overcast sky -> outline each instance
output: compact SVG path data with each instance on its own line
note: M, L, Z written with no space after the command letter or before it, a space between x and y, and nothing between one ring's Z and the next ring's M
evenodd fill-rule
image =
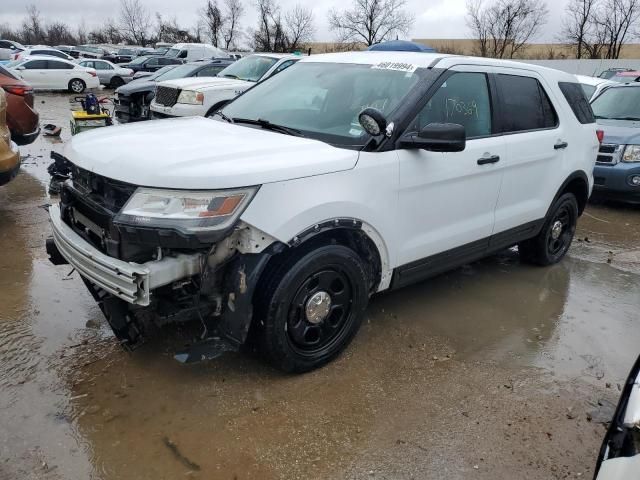
M27 0L0 0L0 23L15 23L19 25L24 15L26 5L33 2L41 12L44 21L64 20L71 25L78 25L83 21L88 28L98 25L102 19L118 17L118 0ZM407 0L407 9L414 15L415 21L409 38L468 38L470 35L465 23L466 0ZM189 27L195 24L198 11L206 0L141 0L152 13L157 11L167 18L176 18L180 24ZM350 0L276 0L283 10L293 7L297 3L314 5L313 9L316 29L315 41L330 41L335 38L327 26L327 12L332 8L344 8ZM567 0L546 0L550 11L549 20L538 41L554 41L561 24L561 17ZM252 0L242 0L246 11L242 21L243 29L255 26L257 22L257 17Z

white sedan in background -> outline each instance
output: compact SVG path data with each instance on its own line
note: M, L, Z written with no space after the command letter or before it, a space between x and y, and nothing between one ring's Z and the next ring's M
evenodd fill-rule
M95 69L100 83L110 88L115 89L129 82L133 79L134 71L128 68L124 68L105 60L99 59L85 59L78 61L79 66Z
M73 62L48 56L35 56L8 63L6 67L37 90L66 90L77 94L81 93L87 88L98 88L100 83L95 69L81 66Z

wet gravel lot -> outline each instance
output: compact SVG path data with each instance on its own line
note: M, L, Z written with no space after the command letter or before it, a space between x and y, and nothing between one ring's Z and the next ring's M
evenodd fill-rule
M42 122L63 125L62 139L41 138L23 150L23 170L15 181L0 189L0 479L372 479L514 479L589 478L620 387L640 350L640 208L611 205L590 206L580 222L577 240L564 262L551 268L536 268L520 264L516 253L509 251L404 290L376 297L369 306L367 319L351 347L335 362L318 371L302 376L283 375L249 354L231 354L212 362L183 367L173 360L170 331L129 355L118 347L104 319L75 272L49 264L43 247L50 230L43 205L56 201L47 194L49 151L61 151L69 135L69 95L39 94L37 100Z

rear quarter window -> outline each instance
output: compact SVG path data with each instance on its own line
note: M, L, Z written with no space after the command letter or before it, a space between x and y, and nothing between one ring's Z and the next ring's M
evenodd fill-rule
M582 124L586 124L595 123L595 118L590 104L581 85L579 83L569 82L559 82L559 87L578 121Z

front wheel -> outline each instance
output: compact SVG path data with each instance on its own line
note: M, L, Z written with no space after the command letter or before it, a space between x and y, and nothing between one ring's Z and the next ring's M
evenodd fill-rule
M83 92L85 90L86 86L85 82L83 80L79 79L74 79L69 82L68 88L70 92L78 94Z
M113 77L110 82L110 83L109 87L114 90L118 88L123 85L124 85L125 82L124 81L121 77Z
M550 210L540 233L535 237L519 244L518 248L522 259L530 263L545 266L557 263L565 256L572 242L575 232L579 213L577 200L574 194L566 193L557 199Z
M368 302L367 273L360 256L349 248L339 245L330 245L320 247L306 253L292 255L275 268L261 290L262 294L258 300L263 350L275 366L286 372L306 372L320 367L332 360L349 344L359 329Z

